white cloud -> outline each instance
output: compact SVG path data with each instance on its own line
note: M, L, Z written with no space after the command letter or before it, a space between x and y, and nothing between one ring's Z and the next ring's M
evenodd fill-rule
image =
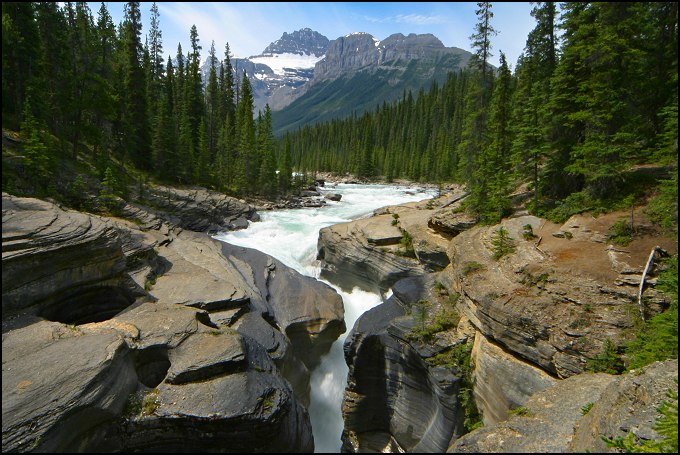
M443 24L450 21L447 17L439 15L402 14L383 17L362 16L364 20L375 23L401 23L415 25L420 25Z
M180 37L184 52L188 51L184 47L189 41L189 32L192 25L196 25L202 49L201 55L206 56L213 39L220 59L224 51L224 45L228 42L233 55L237 57L246 57L258 54L264 49L263 42L272 41L279 38L274 32L271 37L262 31L277 30L263 14L257 14L236 4L224 3L183 3L160 3L161 19L171 20L178 30L185 30L185 35Z

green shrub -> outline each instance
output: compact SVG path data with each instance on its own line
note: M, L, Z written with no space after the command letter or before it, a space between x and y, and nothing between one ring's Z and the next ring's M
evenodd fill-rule
M466 276L472 273L486 269L484 268L486 267L482 264L474 261L469 261L464 264L462 272Z
M414 248L413 247L413 240L409 232L403 229L401 229L402 234L402 238L400 240L400 244L401 248L398 250L402 256L414 258L416 257Z
M524 239L526 240L530 240L536 237L533 232L533 229L531 224L526 224L523 226L523 230L522 234Z
M514 239L510 237L508 232L505 228L501 226L495 233L492 237L491 241L493 246L493 257L497 260L506 255L511 253L515 251L515 246Z
M589 413L593 406L593 402L588 402L587 404L581 407L581 414L585 416L586 415Z
M671 298L671 304L667 310L654 316L646 322L636 335L636 339L626 345L625 351L630 357L628 369L637 369L657 361L678 358L678 256L676 255L663 261L666 268L658 277L656 288L668 293Z
M544 213L544 216L550 220L558 224L563 223L572 216L593 209L594 202L590 196L584 192L576 192L571 194L562 200L557 202L556 207Z
M509 416L531 416L531 412L526 407L522 406L517 408L509 410Z
M615 244L622 246L627 246L632 240L633 234L633 230L631 224L625 218L621 218L610 228L610 232L607 238Z
M150 393L145 396L142 403L142 415L150 415L154 413L156 409L160 406L160 401L159 403L157 389L153 389Z
M650 201L645 212L649 216L650 220L658 224L667 232L676 236L678 235L678 172L676 167L671 178L660 182L659 187L659 193L655 198Z
M456 369L461 379L461 383L458 394L460 405L464 412L464 427L467 432L483 426L482 417L476 405L473 392L472 366L471 357L472 343L459 343L427 360L430 365L441 366L452 369Z
M604 372L610 374L621 374L624 370L624 366L623 361L615 345L609 340L605 340L603 347L602 352L594 357L586 360L586 370L593 372Z

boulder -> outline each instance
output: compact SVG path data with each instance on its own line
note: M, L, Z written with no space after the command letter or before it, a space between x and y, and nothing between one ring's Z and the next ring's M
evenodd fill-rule
M661 440L660 436L653 427L660 416L658 409L664 401L670 403L674 401L677 407L677 400L671 400L668 395L669 390L678 393L678 361L676 359L656 363L617 378L602 394L598 400L589 400L594 403L591 409L578 423L575 429L574 436L569 445L569 452L616 452L606 445L601 436L609 438L625 437L631 431L638 440Z
M247 220L254 221L259 221L259 217L254 207L241 200L199 187L183 189L156 185L148 185L141 202L127 204L123 211L125 213L136 211L148 212L171 225L192 231L214 233L221 231L241 229L247 228Z
M69 452L95 450L101 440L101 428L111 426L123 412L128 396L137 390L138 379L134 366L132 351L120 333L112 329L103 330L99 333L87 334L76 327L56 322L41 321L3 333L2 350L3 365L2 378L2 407L3 451L20 452L34 451L55 452Z
M402 278L427 273L426 268L415 259L394 254L387 248L377 247L370 244L364 235L361 228L366 224L366 219L345 223L340 223L320 230L318 244L318 254L317 258L323 260L322 265L321 276L336 284L346 291L350 291L355 286L374 292L386 292L393 283Z
M251 297L252 305L263 313L290 341L297 357L301 359L311 369L319 363L321 356L328 352L332 344L346 329L344 321L344 309L342 299L339 294L329 286L313 278L304 276L275 259L256 250L230 245L223 242L221 251L224 256L243 275L252 279L251 286L259 292Z
M447 451L451 453L507 453L511 452L532 453L551 453L566 452L574 433L574 428L582 417L581 408L590 402L596 402L605 390L617 377L599 372L599 374L578 375L559 382L553 386L531 397L521 411L513 415L509 419L494 425L481 427L456 440Z
M506 352L489 340L482 334L477 331L470 359L474 365L474 396L477 407L482 414L484 425L488 426L507 419L509 412L525 405L529 397L555 384L557 380L539 368L520 359Z
M313 366L344 329L342 300L329 286L303 276L260 252L235 250L203 234L178 230L164 222L142 225L66 211L46 202L3 195L3 450L14 451L189 451L220 451L227 445L237 451L289 452L314 450L309 419L305 406L309 397L309 370L304 362Z
M323 260L321 275L336 283L344 289L351 290L355 285L374 292L386 292L392 284L403 278L422 275L426 273L443 269L450 262L446 252L447 242L445 238L426 227L426 220L433 212L410 203L406 205L387 208L372 217L335 225L321 229L318 242L318 258ZM402 240L411 238L410 244Z
M336 201L336 202L341 200L342 196L341 194L337 193L328 193L324 195L325 198L329 200Z
M428 226L434 230L447 236L454 237L462 232L471 228L477 224L476 218L464 212L458 212L449 208L437 210L429 219L428 222Z

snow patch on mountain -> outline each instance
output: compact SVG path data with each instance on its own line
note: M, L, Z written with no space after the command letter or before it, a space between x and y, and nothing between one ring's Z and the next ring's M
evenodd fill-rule
M279 76L285 76L297 73L290 70L307 69L313 69L317 62L324 58L324 55L318 56L306 54L282 53L256 56L249 58L250 62L263 64L271 68L274 73Z

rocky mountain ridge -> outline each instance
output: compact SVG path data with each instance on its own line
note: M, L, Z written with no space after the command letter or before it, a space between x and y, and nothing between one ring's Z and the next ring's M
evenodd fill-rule
M454 47L445 47L440 40L431 34L394 34L381 41L366 32L358 32L332 40L309 28L304 28L291 33L285 32L280 39L268 45L261 54L244 58L231 58L235 81L240 80L244 71L252 85L255 111L264 110L267 103L273 111L282 111L298 99L304 105L317 103L317 91L326 86L323 98L331 99L325 104L328 116L345 115L348 108L362 110L366 106L372 108L377 104L396 99L405 89L417 91L421 88L428 88L433 80L444 81L449 71L455 71L466 66L471 54L464 50ZM368 85L380 85L383 89L374 91L358 106L354 102L340 106L333 106L335 97L344 96L344 84L328 85L339 78L352 79L360 72L372 82ZM280 124L288 117L297 115L294 108L292 113L284 112L276 116L275 123ZM207 59L202 68L203 77L206 82L210 63Z

